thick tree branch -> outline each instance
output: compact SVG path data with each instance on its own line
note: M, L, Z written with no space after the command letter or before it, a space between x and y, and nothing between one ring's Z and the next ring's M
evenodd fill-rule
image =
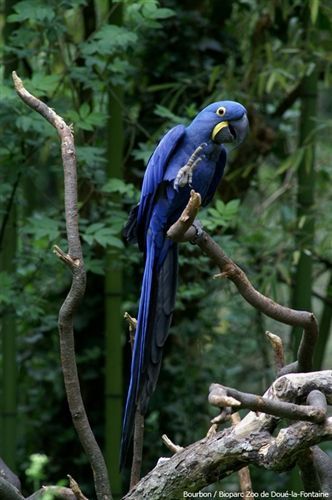
M12 484L4 477L0 475L0 497L1 499L12 500L24 500L24 498L17 488Z
M225 394L236 401L236 410L243 408L249 409L255 412L260 412L280 418L285 418L293 420L302 420L320 423L324 421L326 417L326 401L325 397L321 392L316 390L310 392L307 399L308 403L307 405L296 403L299 398L295 388L293 393L287 390L287 401L282 401L283 395L280 389L282 383L286 384L287 382L276 380L267 393L266 397L248 393L241 392L237 390L217 384L210 385L209 403L215 406L225 407ZM226 406L233 406L227 401ZM294 403L288 401L292 401L293 399Z
M20 491L21 487L21 485L20 481L18 477L7 465L0 457L0 476L13 485L16 489Z
M68 264L72 272L72 282L70 290L60 310L59 317L59 326L61 361L68 403L74 425L82 445L87 455L93 470L96 493L98 500L111 500L111 494L105 461L90 426L82 399L76 363L73 327L73 321L74 315L85 293L86 276L79 234L77 195L77 175L75 145L71 127L67 125L63 119L44 103L29 93L25 88L20 78L13 71L13 79L16 91L20 98L30 107L41 114L58 132L61 142L61 148L64 171L65 212L68 247L67 255L57 246L55 250L61 259Z
M210 438L206 438L187 447L181 452L175 454L167 461L159 464L136 485L123 499L129 500L182 498L184 491L191 492L198 491L205 486L223 478L246 465L251 464L268 469L279 471L286 471L296 462L298 454L304 449L315 444L332 438L332 418L328 418L323 425L309 422L298 422L286 428L280 430L276 437L271 436L267 431L256 432L248 428L246 433L236 432L238 426L221 432Z

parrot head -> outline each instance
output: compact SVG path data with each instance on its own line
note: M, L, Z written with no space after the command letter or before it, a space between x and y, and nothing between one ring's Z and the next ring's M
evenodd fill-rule
M209 105L199 113L188 128L195 132L199 133L203 140L202 134L205 140L209 139L218 144L231 143L238 145L243 142L248 132L249 124L245 107L239 103L232 101L219 101Z

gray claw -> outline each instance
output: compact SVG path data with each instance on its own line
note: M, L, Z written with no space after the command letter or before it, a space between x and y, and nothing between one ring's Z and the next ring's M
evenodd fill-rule
M202 143L201 145L197 147L190 157L187 162L184 166L180 168L174 182L174 189L178 191L178 189L183 187L189 184L190 188L192 181L193 173L199 163L202 161L203 157L201 153L206 145L206 143Z

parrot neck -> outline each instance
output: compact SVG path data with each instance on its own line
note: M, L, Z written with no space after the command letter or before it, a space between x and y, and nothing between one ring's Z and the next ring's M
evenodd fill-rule
M222 145L216 143L212 141L211 134L211 130L205 130L199 127L195 126L194 122L186 128L186 132L187 142L190 148L196 148L203 143L207 144L204 148L204 153L210 156L219 156Z

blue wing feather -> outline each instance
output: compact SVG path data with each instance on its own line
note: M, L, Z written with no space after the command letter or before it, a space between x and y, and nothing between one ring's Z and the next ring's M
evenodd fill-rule
M143 182L140 201L137 216L137 235L140 248L144 250L144 241L146 233L146 229L149 223L151 216L151 211L154 205L154 198L162 182L167 165L176 148L180 145L185 133L185 127L182 125L178 125L170 130L161 140L151 157L148 163Z

